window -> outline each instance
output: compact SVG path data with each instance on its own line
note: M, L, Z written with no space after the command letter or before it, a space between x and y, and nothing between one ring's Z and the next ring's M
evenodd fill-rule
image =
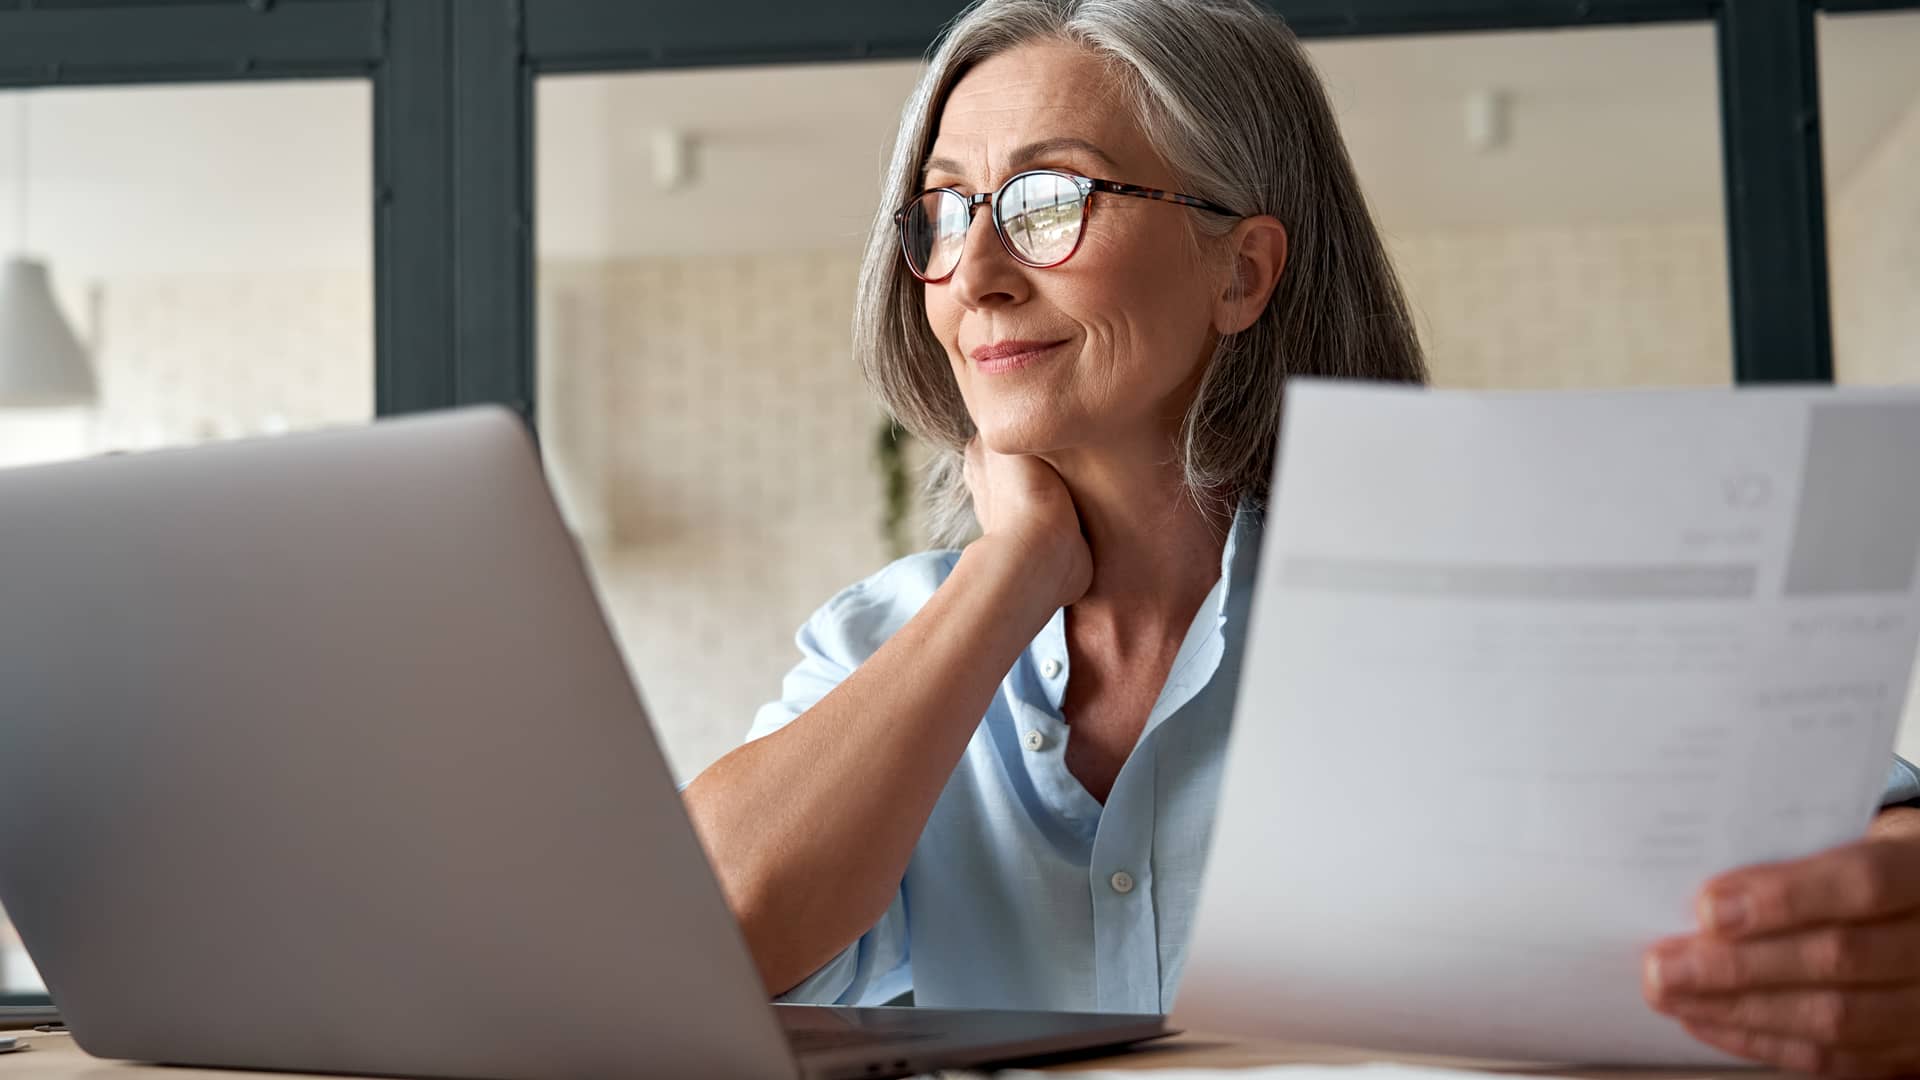
M1614 387L1728 384L1732 377L1718 101L1711 25L1309 41L1367 196L1407 292L1436 386L1489 388Z
M853 63L548 78L538 83L539 417L549 470L572 525L583 538L601 595L674 771L683 782L741 741L758 706L778 696L782 676L796 661L793 632L818 605L889 561L887 488L877 449L885 429L849 347L854 285L898 111L920 70L912 63Z
M50 273L52 298L83 347L98 390L95 401L29 408L0 406L0 467L365 421L374 411L370 86L363 81L19 91L0 94L0 221L15 232L13 252L25 251ZM0 996L42 989L12 927L0 915Z

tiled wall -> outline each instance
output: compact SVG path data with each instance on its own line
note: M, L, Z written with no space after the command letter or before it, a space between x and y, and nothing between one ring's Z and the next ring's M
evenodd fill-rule
M0 466L117 450L141 450L366 421L374 409L372 285L367 273L344 271L277 271L265 273L207 273L117 276L62 290L61 307L92 355L101 395L99 407L85 416L68 410L0 414Z
M1412 303L1436 385L1451 387L1543 388L1726 385L1732 378L1724 233L1718 224L1445 231L1389 236L1388 245Z
M1830 203L1829 238L1834 349L1837 380L1845 383L1880 384L1920 382L1920 100L1916 102Z
M677 773L685 778L738 743L756 706L777 694L780 676L794 659L793 632L812 610L841 588L885 565L881 489L872 451L881 419L846 348L856 263L837 254L637 260L608 264L542 264L543 432L571 519L584 526L599 586Z
M98 438L106 448L133 448L311 428L362 421L374 415L372 285L364 273L313 271L260 274L222 273L121 278L107 282L100 291L101 339L96 346L102 391Z

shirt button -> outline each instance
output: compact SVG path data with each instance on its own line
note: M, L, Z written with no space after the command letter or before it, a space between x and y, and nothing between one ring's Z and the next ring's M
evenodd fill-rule
M1127 894L1133 890L1135 883L1131 875L1124 871L1117 871L1110 877L1110 884L1114 891L1121 894Z
M1055 678L1062 672L1062 665L1058 660L1049 658L1043 662L1041 670L1044 677L1050 679Z
M1045 737L1039 730L1029 730L1023 738L1023 745L1027 751L1041 751L1045 745Z

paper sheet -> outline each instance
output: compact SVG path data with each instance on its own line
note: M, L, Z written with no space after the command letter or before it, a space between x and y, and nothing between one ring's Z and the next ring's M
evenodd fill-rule
M1156 1080L1484 1080L1491 1077L1513 1080L1513 1074L1446 1068L1419 1067L1382 1063L1355 1065L1290 1065L1244 1068L1202 1068L1188 1069L1053 1071L1043 1073L1023 1070L1003 1070L991 1074L992 1080L1046 1080L1065 1075L1087 1080L1139 1080L1142 1076ZM985 1077L989 1074L964 1074Z
M1698 1064L1728 1061L1643 1004L1639 962L1647 943L1694 928L1692 899L1710 875L1739 865L1801 855L1859 836L1878 803L1916 647L1915 577L1920 531L1920 391L1803 390L1478 394L1307 382L1292 387L1216 834L1173 1023L1194 1030L1498 1059L1606 1064Z

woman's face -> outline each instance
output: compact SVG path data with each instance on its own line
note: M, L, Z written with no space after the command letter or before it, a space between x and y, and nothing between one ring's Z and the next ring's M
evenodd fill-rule
M1057 456L1165 437L1178 428L1214 343L1213 300L1222 284L1194 249L1185 216L1199 211L1150 200L1095 194L1079 250L1061 266L1036 270L1015 260L1002 246L985 207L977 210L958 267L947 281L925 286L925 315L944 348L971 416L989 450ZM951 187L968 194L994 190L1016 172L1043 167L1165 190L1179 185L1151 147L1097 59L1083 48L1065 43L1031 44L996 55L970 70L955 86L941 114L923 188ZM1004 342L1037 342L1049 348L1000 359L976 354Z

